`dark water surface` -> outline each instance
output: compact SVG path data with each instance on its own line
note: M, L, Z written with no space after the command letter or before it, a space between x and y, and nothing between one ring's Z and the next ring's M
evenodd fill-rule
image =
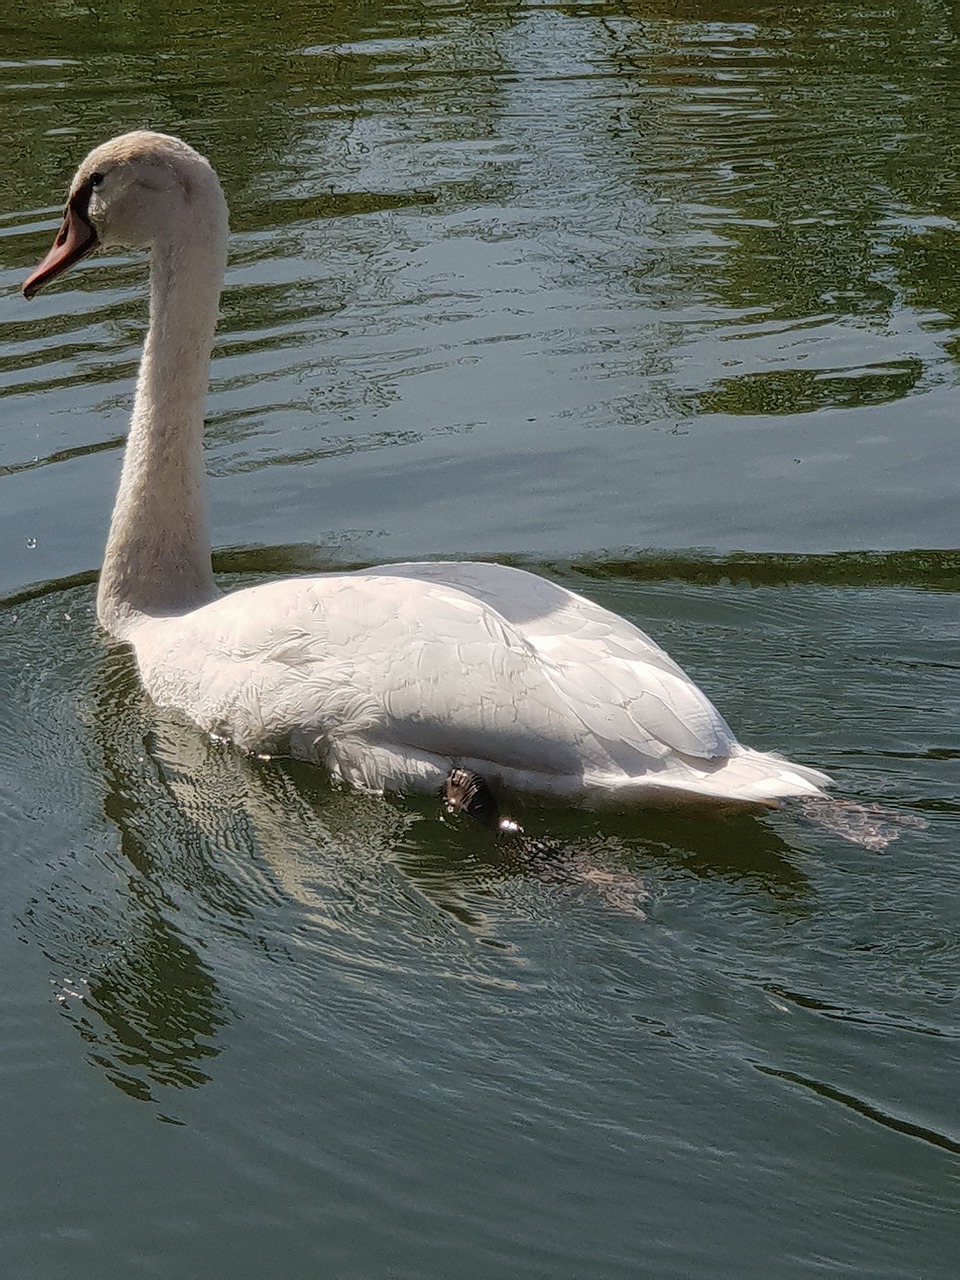
M496 1277L956 1277L960 1172L960 552L956 424L960 346L960 24L951 5L470 4L156 3L146 12L107 0L93 8L56 2L0 17L6 163L0 167L0 967L1 1269L13 1278ZM155 711L141 695L129 656L97 633L92 604L143 330L145 265L132 255L93 259L28 306L18 286L49 245L69 176L91 144L142 124L182 134L213 159L231 202L233 241L209 410L208 451L217 564L228 586L266 574L414 556L504 556L536 567L645 625L698 677L745 740L829 770L843 795L925 822L877 854L785 814L716 823L678 816L581 814L531 805L519 816L558 844L558 867L531 866L478 831L438 821L437 805L336 792L320 773L279 761L250 761Z

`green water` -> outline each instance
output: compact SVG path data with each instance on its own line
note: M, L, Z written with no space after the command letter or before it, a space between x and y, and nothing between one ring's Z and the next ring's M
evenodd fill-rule
M954 1278L960 1253L960 862L960 560L956 430L960 344L960 21L947 5L470 4L74 5L57 2L0 16L5 162L0 168L0 967L1 1245L4 1275L32 1280L523 1277ZM216 565L227 587L267 575L417 556L493 556L536 568L640 622L698 678L745 741L829 770L845 798L884 806L910 823L884 853L862 849L789 813L715 823L674 815L590 815L529 804L519 816L557 850L548 866L440 819L435 803L362 798L286 761L251 761L156 712L141 695L129 656L97 632L92 605L144 324L144 262L101 255L27 305L17 289L49 245L70 174L93 143L143 124L181 134L213 159L231 203L233 235L207 433Z

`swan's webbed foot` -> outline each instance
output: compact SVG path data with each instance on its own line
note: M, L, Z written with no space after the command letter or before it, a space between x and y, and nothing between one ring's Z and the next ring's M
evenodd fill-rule
M461 768L453 768L446 776L443 787L444 808L448 814L464 813L490 829L498 830L500 821L499 806L487 782L477 773Z
M523 836L523 829L519 823L508 817L501 816L498 803L491 788L481 774L458 767L450 770L444 782L442 793L445 811L449 814L464 813L491 830L501 834Z
M814 797L800 797L791 803L790 808L805 822L833 833L847 842L872 851L882 851L900 836L904 828L924 828L928 826L927 820L918 815L897 811L875 803L863 804L850 800L832 796Z

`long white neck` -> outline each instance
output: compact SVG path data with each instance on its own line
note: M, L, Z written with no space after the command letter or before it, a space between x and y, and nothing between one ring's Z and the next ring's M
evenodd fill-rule
M113 513L98 591L98 617L105 630L122 639L147 618L185 613L213 599L217 593L211 570L203 453L203 423L211 351L226 260L226 211L220 196L219 207L197 212L193 221L152 244L150 322L141 363L120 485Z

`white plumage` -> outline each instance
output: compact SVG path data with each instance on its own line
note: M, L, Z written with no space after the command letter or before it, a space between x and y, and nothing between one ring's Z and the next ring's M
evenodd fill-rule
M773 804L787 796L819 795L828 779L819 771L742 747L706 696L658 645L629 622L564 588L524 571L483 563L418 563L276 581L221 596L213 582L205 511L202 448L203 409L227 240L226 208L217 178L205 160L177 138L137 131L94 149L73 181L63 226L50 253L23 286L27 296L100 244L127 244L151 251L151 314L120 485L98 593L98 614L107 631L133 646L145 687L157 703L178 709L206 730L251 751L287 753L323 764L335 775L363 789L437 790L451 767L464 767L511 788L589 801Z

